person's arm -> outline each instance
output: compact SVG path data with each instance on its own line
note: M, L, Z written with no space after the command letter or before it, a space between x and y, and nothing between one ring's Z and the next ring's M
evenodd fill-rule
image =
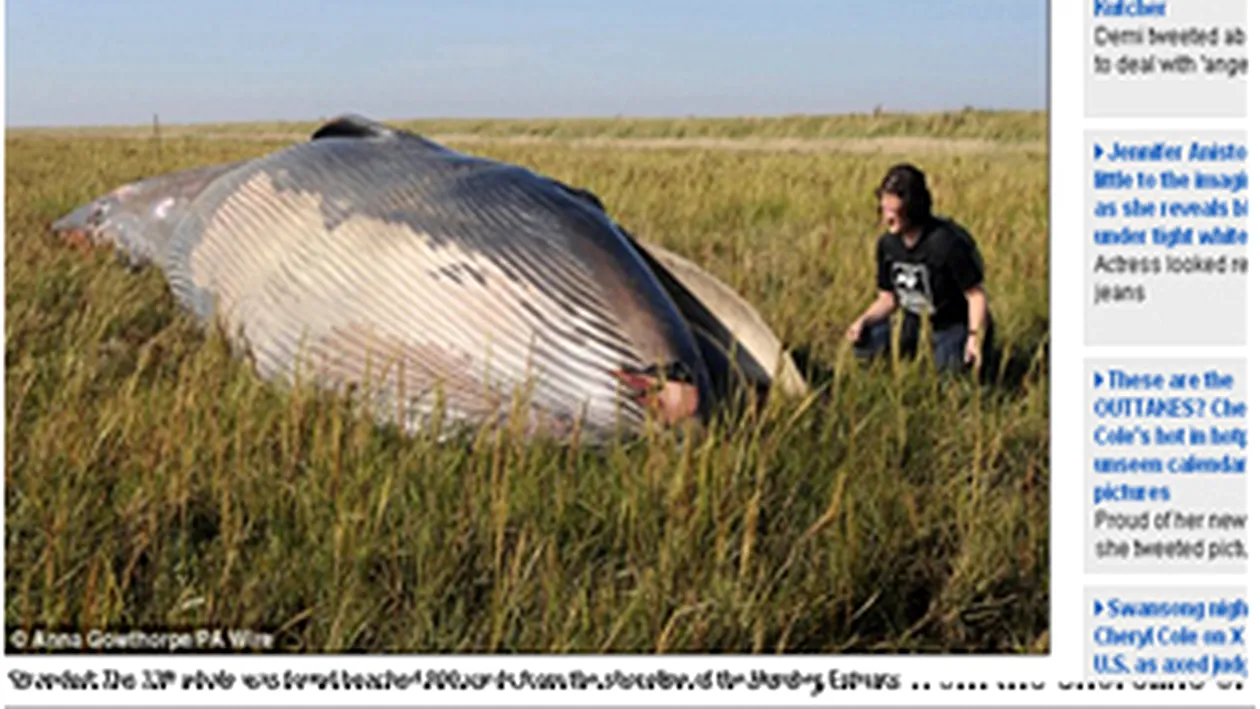
M884 258L884 243L882 239L877 245L876 251L877 267L877 295L873 302L855 319L846 331L846 336L849 341L855 343L859 341L863 329L867 323L875 322L891 315L897 308L896 298L892 291L892 278L888 259Z
M880 289L874 301L867 308L850 326L846 332L847 338L852 342L857 342L861 337L862 331L866 324L879 321L891 315L897 308L896 298L892 292Z
M966 331L968 331L968 341L974 340L979 344L979 337L984 337L984 330L989 324L989 296L985 294L983 285L968 288L963 294L966 298Z
M983 265L977 250L967 240L957 239L950 254L951 269L963 292L967 305L968 335L964 349L964 362L969 363L979 363L982 350L981 344L987 328L988 308L987 294L984 287Z
M881 289L874 300L863 313L859 319L866 323L873 322L887 318L897 309L897 302L894 294L890 291Z

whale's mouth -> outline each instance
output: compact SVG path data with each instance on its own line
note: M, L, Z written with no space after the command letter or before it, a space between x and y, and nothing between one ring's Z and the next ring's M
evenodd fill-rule
M658 416L667 426L695 416L700 403L700 391L691 373L682 362L673 362L664 368L654 365L642 368L622 368L611 373L617 380L629 389L636 403Z

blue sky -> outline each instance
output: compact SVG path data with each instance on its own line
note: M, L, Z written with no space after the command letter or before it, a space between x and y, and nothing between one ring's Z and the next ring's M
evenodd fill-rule
M353 111L376 118L475 117L754 115L865 112L880 104L889 111L976 108L1046 108L1046 8L1042 0L621 0L458 0L8 0L6 12L6 121L8 125L142 124L158 113L164 123L318 118Z

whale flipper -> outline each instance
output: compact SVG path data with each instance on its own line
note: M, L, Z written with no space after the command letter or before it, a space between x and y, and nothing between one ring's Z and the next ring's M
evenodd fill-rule
M798 396L808 394L808 387L803 377L777 337L752 306L729 286L693 262L659 245L635 240L635 243L676 302L699 337L703 335L716 349L707 360L711 368L717 369L728 365L714 361L712 356L733 360L736 370L733 374L741 381L763 387L778 385L787 395Z

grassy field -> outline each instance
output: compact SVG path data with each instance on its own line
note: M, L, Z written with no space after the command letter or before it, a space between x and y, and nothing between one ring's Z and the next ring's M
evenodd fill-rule
M1046 652L1048 648L1048 378L1042 353L1048 336L1048 190L1044 146L1045 115L969 112L947 115L660 121L444 122L411 126L466 138L471 152L524 164L597 193L622 225L699 262L742 292L804 361L818 393L805 402L779 402L674 445L648 440L603 452L484 435L469 445L445 445L376 428L331 396L267 386L176 309L157 271L129 274L107 252L84 255L53 240L47 223L108 189L158 172L264 154L289 142L271 135L308 126L165 127L160 145L145 130L9 132L6 155L6 625L65 629L210 626L274 630L285 648L312 650L576 652ZM993 308L1011 365L999 387L939 381L924 361L860 369L843 343L843 330L873 295L876 213L871 191L888 165L907 157L927 170L941 211L968 225L985 253ZM785 138L801 141L799 150L739 150L731 145ZM850 151L828 138L905 138Z
M625 117L570 119L493 120L437 119L387 121L392 125L430 135L450 134L500 138L536 137L574 140L590 138L646 139L745 138L770 139L859 139L909 137L947 137L951 139L976 139L1007 143L1031 142L1044 146L1046 137L1045 113L1032 111L1006 112L966 110L940 113L903 113L713 118L641 118ZM158 126L169 136L194 136L221 135L248 138L260 135L289 134L306 137L321 124L318 120L296 122L177 125ZM59 134L147 137L154 131L151 125L56 129Z

